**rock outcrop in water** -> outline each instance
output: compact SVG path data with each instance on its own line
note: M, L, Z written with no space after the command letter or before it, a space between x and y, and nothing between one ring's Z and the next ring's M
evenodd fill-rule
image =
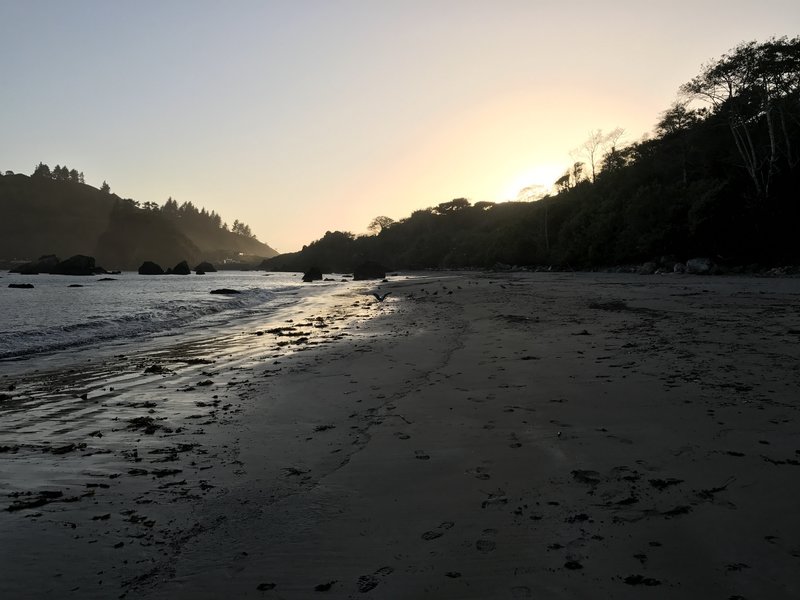
M171 269L170 274L177 275L190 275L191 271L186 260L179 262L176 266Z
M318 280L322 280L323 276L321 270L317 267L310 267L304 274L302 280L304 282L312 282Z
M138 273L141 275L159 275L164 274L163 268L159 265L151 261L146 261L138 268Z
M50 272L56 274L79 276L86 276L96 274L98 271L95 264L95 258L90 256L80 255L76 255L58 263ZM105 272L104 270L100 269L100 272Z
M88 276L101 273L106 273L105 269L96 266L94 257L82 255L75 255L61 262L56 255L43 255L39 259L12 269L11 272L29 275L42 273L81 276Z
M206 273L213 272L217 271L213 264L207 261L203 261L196 266L194 270L197 272L201 271Z
M9 272L18 273L26 275L44 273L50 273L52 269L56 267L60 261L57 256L50 254L52 255L43 255L38 260L27 263L13 269Z

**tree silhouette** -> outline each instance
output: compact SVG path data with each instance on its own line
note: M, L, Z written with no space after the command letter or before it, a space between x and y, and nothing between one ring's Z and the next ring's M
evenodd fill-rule
M624 129L618 127L608 133L604 133L600 128L591 132L586 140L577 148L572 153L577 157L586 158L591 171L591 181L595 184L598 168L602 157L616 146L624 133Z
M376 216L370 223L367 228L371 233L378 234L382 231L392 226L395 222L394 220L388 217L384 216Z
M705 66L703 72L682 86L681 90L687 97L707 102L716 113L725 117L736 148L758 198L768 198L771 179L779 171L781 162L791 168L798 164L798 158L792 142L793 134L800 120L800 37L790 38L770 38L764 44L753 41L740 44L717 60ZM759 132L762 127L766 127L766 136Z
M34 170L32 174L32 177L52 178L52 173L48 165L44 164L45 163L40 162Z

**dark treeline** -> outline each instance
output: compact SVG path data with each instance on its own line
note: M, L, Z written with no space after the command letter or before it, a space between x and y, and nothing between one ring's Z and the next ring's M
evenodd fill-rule
M180 204L170 196L162 206L150 201L142 203L131 199L123 200L134 207L150 211L159 211L172 221L194 229L203 230L207 233L217 230L230 231L236 234L255 239L250 227L244 223L236 220L230 229L217 213L213 211L209 212L204 208L197 208L191 201ZM84 173L58 165L51 170L47 164L40 162L30 176L34 178L43 178L51 180L84 184ZM111 193L109 184L104 180L99 191L106 193Z
M81 184L85 183L83 173L73 169L69 169L65 166L56 165L56 167L51 170L49 166L40 162L34 170L31 176L52 179L58 181L68 181Z
M348 271L365 259L377 260L393 269L488 267L500 263L515 265L553 265L558 267L591 268L656 260L665 255L681 261L696 256L711 256L716 262L741 265L797 263L800 259L800 236L796 235L800 214L800 45L799 37L744 43L703 68L702 72L681 88L680 100L662 113L651 138L618 148L619 130L603 136L598 130L582 147L588 162L575 162L555 184L557 193L532 202L476 203L458 199L419 211L398 222L380 216L371 225L374 235L356 236L346 232L331 232L297 252L266 261L265 267L280 270L303 270L314 264L326 271Z
M136 269L146 259L169 265L185 260L194 263L207 259L222 266L255 266L265 257L275 256L276 251L256 239L247 225L236 220L230 229L215 212L195 207L190 201L179 204L170 197L162 207L153 202L141 203L113 194L105 181L99 190L84 183L83 174L59 165L52 169L40 162L30 177L8 172L0 178L0 260L10 265L19 260L32 260L47 253L65 256L82 254L96 257L98 264L114 269Z
M158 210L173 222L181 224L185 228L204 232L207 235L219 230L227 231L250 238L256 239L249 226L236 219L230 229L217 213L213 211L209 212L204 208L199 209L190 202L185 202L179 205L177 201L170 197L161 208L156 203L146 202L141 206L147 210Z

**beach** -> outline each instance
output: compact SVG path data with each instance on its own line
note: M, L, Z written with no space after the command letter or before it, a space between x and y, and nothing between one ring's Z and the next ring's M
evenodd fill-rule
M46 400L64 390L50 390L32 373L3 376L1 463L5 496L0 514L0 596L11 598L501 598L795 598L800 596L800 428L798 424L800 279L582 273L474 273L428 273L349 287L334 302L267 326L250 322L238 338L150 356L131 369L97 368L96 386L81 399L80 381L50 406ZM24 420L26 401L37 411L37 421ZM392 292L383 303L371 297L371 291ZM42 391L34 398L21 392L28 385Z

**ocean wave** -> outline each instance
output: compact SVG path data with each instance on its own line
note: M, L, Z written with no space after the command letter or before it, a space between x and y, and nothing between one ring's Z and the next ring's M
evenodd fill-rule
M207 328L237 320L273 305L280 294L276 294L276 290L250 289L233 296L194 295L188 299L167 298L140 303L132 302L123 308L111 307L92 315L81 321L62 325L51 325L38 328L22 328L15 331L0 331L0 360L85 346L101 342L119 341L144 336L157 336L174 334L196 328Z

